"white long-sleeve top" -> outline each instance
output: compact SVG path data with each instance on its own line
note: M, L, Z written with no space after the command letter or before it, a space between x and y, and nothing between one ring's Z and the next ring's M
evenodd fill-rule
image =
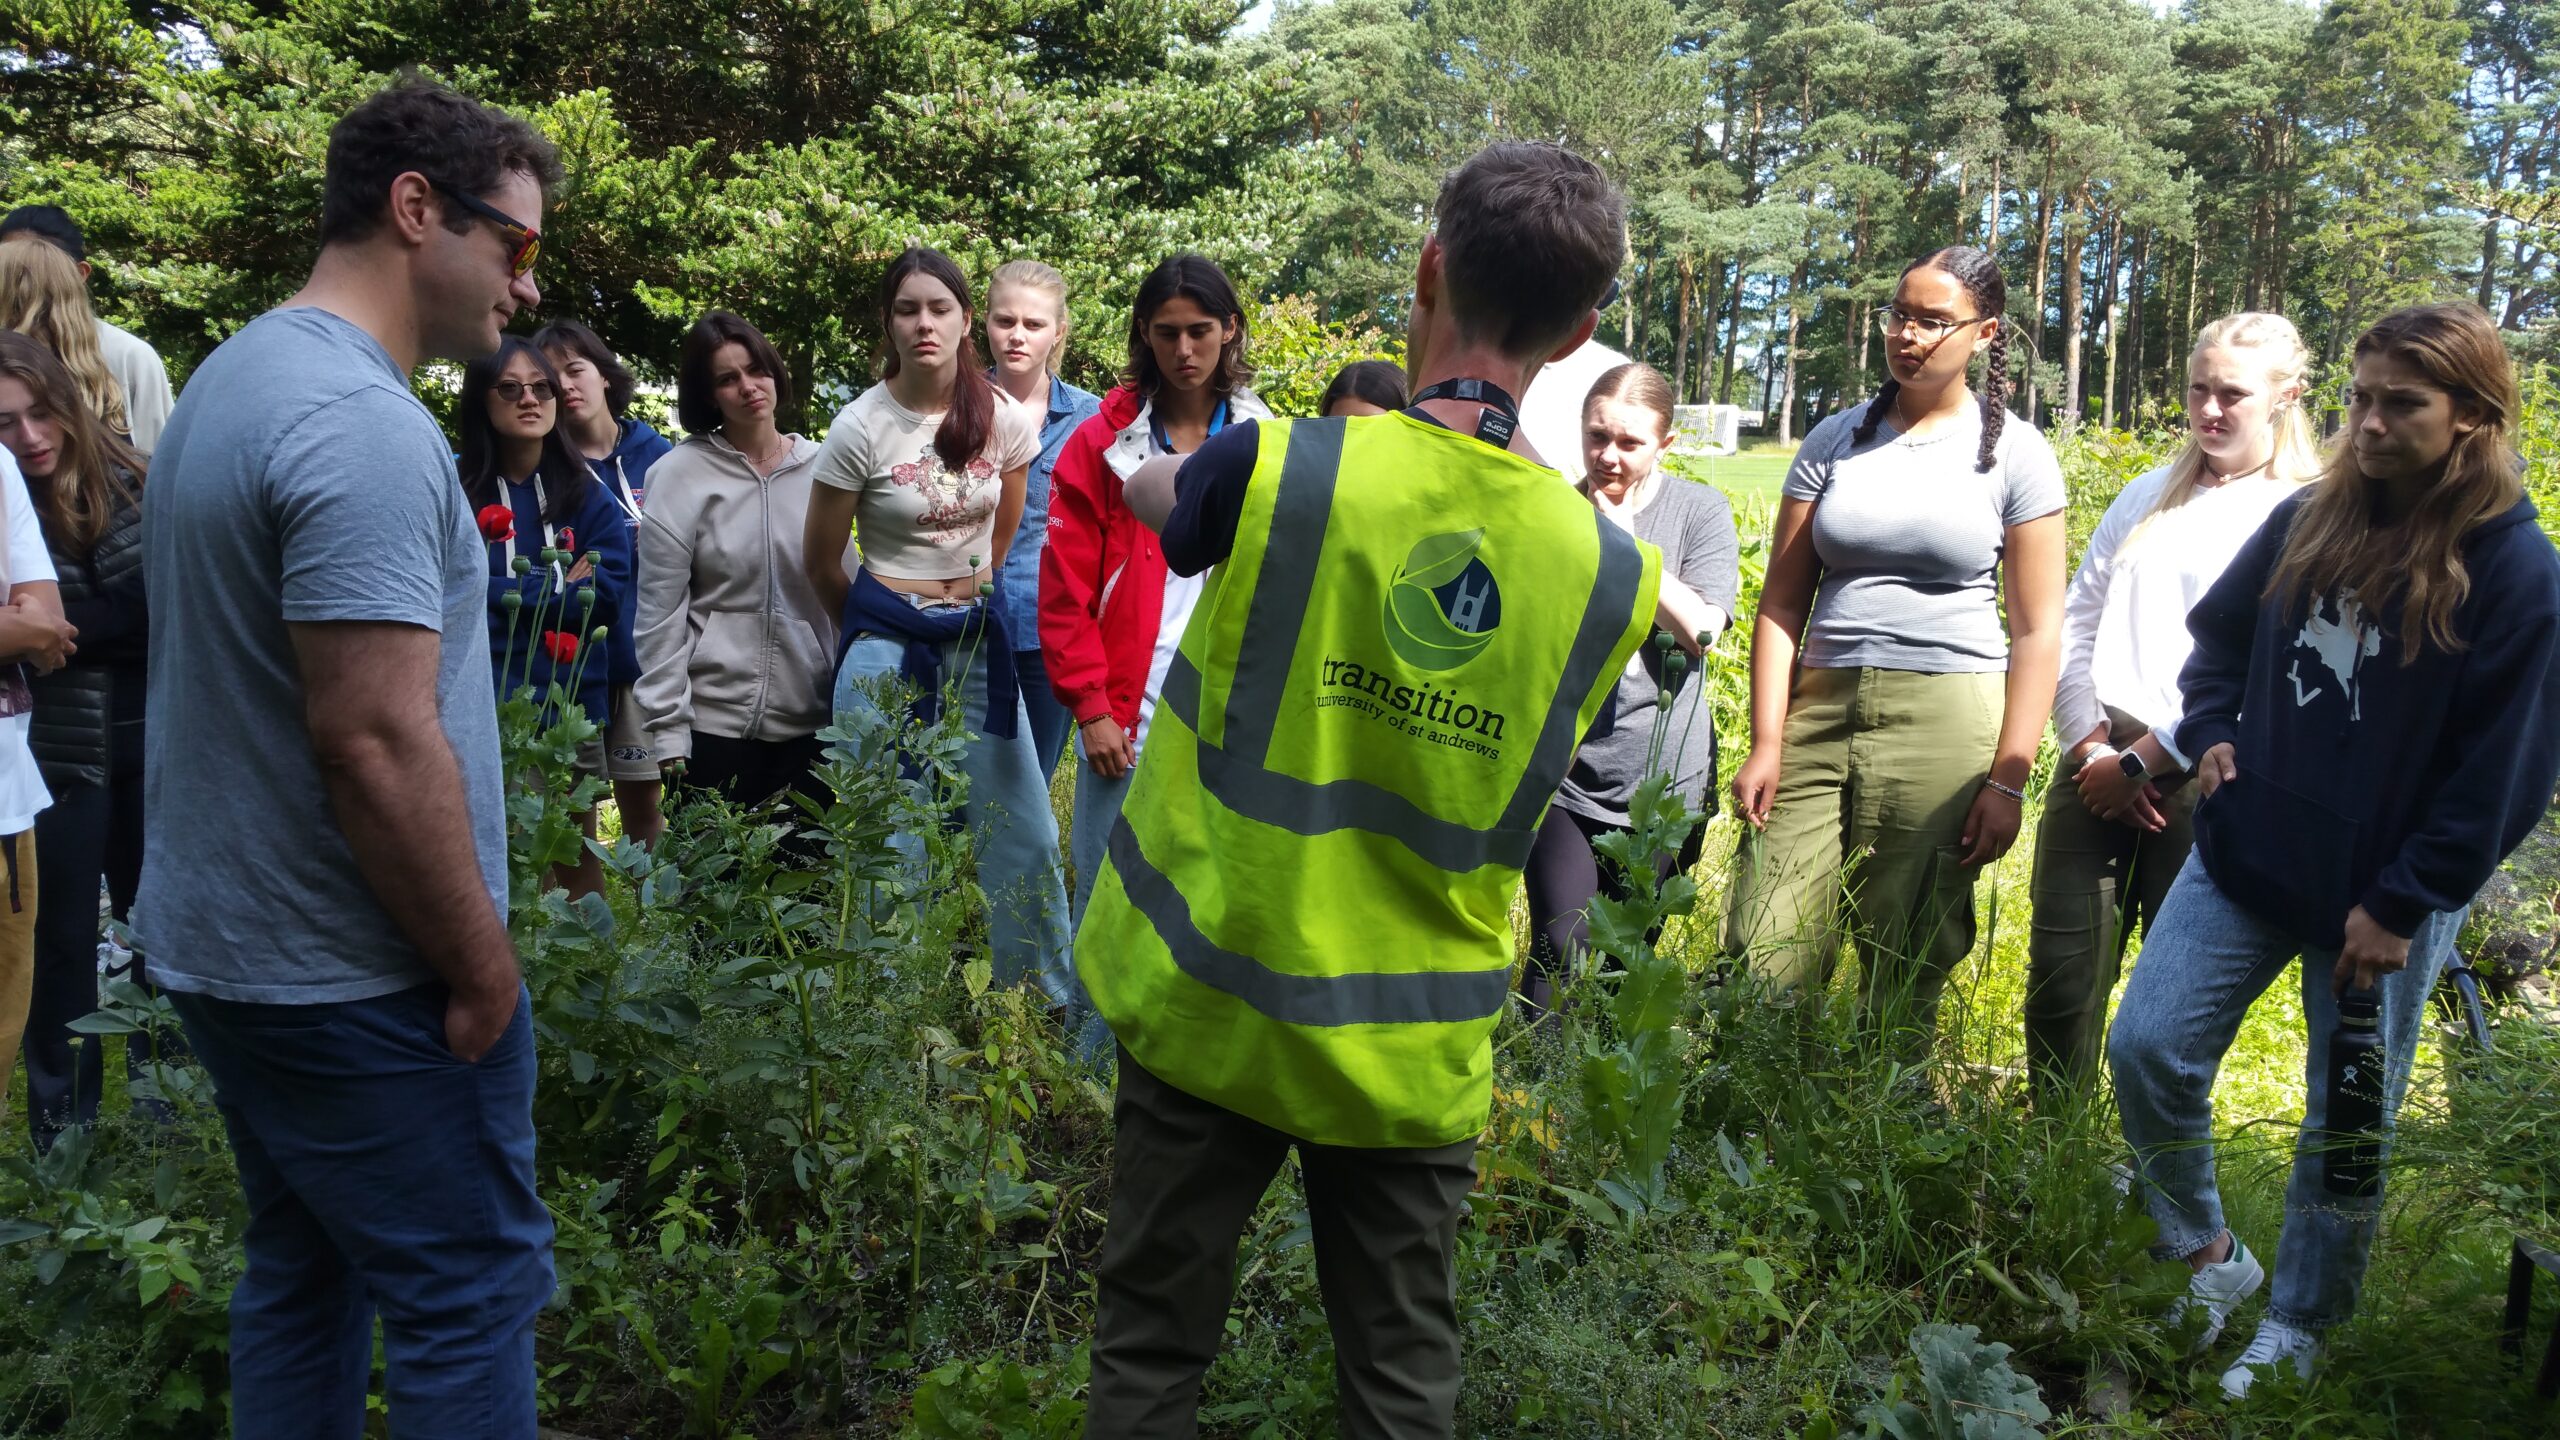
M2057 739L2066 748L2107 725L2110 706L2142 721L2181 767L2193 762L2173 746L2174 727L2184 712L2178 678L2192 650L2187 615L2276 505L2298 488L2296 482L2260 475L2197 492L2186 504L2157 518L2130 553L2124 543L2150 512L2169 480L2169 467L2161 467L2132 481L2108 507L2066 592L2061 666L2053 713Z

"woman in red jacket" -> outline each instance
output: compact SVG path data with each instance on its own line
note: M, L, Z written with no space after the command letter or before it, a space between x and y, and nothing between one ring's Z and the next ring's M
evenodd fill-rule
M1235 289L1218 265L1187 253L1166 259L1143 282L1132 312L1126 370L1097 413L1071 435L1054 469L1048 535L1040 567L1039 630L1051 688L1078 725L1079 769L1070 847L1076 882L1071 912L1079 922L1172 658L1201 590L1202 579L1171 574L1153 533L1123 504L1122 483L1147 458L1192 452L1231 421L1270 416L1249 390L1248 332Z

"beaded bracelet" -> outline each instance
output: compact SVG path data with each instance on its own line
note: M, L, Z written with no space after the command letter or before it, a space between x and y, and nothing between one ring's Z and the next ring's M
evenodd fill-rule
M2022 790L2007 785L1994 778L1987 777L1983 784L1994 791L2023 804L2025 797Z

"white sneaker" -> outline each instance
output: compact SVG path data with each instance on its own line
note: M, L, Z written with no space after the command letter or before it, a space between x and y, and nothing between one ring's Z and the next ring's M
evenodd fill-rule
M2191 1312L2200 1311L2206 1316L2206 1325L2192 1345L2190 1353L2200 1353L2218 1339L2234 1310L2262 1286L2265 1276L2263 1266L2234 1235L2230 1254L2224 1261L2210 1264L2192 1274L2188 1294L2171 1307L2166 1318L2172 1329L2181 1324Z
M2241 1356L2221 1375L2220 1384L2225 1394L2236 1401L2245 1397L2261 1373L2288 1363L2297 1377L2307 1381L2314 1374L2325 1344L2317 1332L2298 1329L2272 1318L2263 1320L2253 1340Z

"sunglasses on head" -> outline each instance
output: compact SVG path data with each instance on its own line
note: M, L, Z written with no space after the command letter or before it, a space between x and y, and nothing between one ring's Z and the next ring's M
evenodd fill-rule
M513 276L523 276L534 267L540 253L541 237L539 231L523 224L479 199L441 182L430 181L432 188L454 204L497 227L514 247L511 259Z

